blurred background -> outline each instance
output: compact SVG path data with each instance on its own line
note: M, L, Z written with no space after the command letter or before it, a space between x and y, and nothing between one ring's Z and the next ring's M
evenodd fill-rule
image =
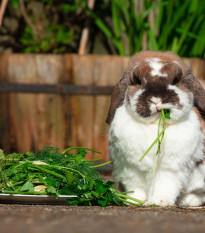
M0 32L0 52L9 53L52 53L56 54L85 52L83 53L130 55L138 51L147 49L156 50L170 50L184 57L200 57L204 58L205 41L205 4L204 0L86 0L10 0L7 5L4 18ZM84 52L80 47L82 39L82 33L87 28L89 32L89 37Z
M30 150L39 150L49 143L62 149L72 146L83 146L102 151L104 160L108 160L107 141L108 126L105 122L111 94L113 87L119 80L123 74L129 61L129 57L140 50L171 51L181 56L197 78L201 79L205 78L205 0L199 0L63 0L2 0L1 4L0 19L0 111L0 146L6 153L15 152L26 152ZM87 156L92 158L96 156L91 154Z

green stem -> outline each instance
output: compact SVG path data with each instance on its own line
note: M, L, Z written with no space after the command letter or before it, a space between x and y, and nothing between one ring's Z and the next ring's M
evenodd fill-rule
M161 153L161 144L163 140L164 136L164 132L161 136L161 139L159 136L158 145L158 149L155 156L153 169L152 176L153 177L154 177L156 169L157 163L158 158L160 153ZM163 110L162 108L161 113L158 126L158 137L159 135L161 123L161 118L163 121L163 128L166 128L166 121L165 121L166 119L164 111L164 108Z
M49 165L47 166L53 167L59 169L66 169L77 173L83 178L84 184L85 182L85 177L82 173L75 169L68 167L59 166L53 165ZM62 177L64 177L66 179L63 175ZM58 174L57 172L56 174Z
M160 114L160 117L158 125L158 137L160 133L161 119L162 121L162 114ZM159 152L160 154L160 146L161 142L160 141L160 137L158 140L158 147L157 154Z
M103 154L101 152L91 149L84 147L72 147L68 148L60 154L64 154L69 151L76 149L82 149L94 152L101 154Z
M36 178L36 175L32 175L27 181L29 181L30 182L35 176Z
M166 128L165 115L163 108L161 112L161 113L163 121L163 128ZM164 133L163 132L160 142L160 146L164 137Z
M144 202L138 199L134 198L130 196L119 193L116 193L117 196L118 194L118 196L123 198L132 200L141 204L145 203Z
M29 167L38 169L42 171L53 175L60 178L65 180L66 182L66 178L63 176L55 172L45 168L41 167L37 165L29 164ZM50 166L52 165L47 165Z
M88 166L91 168L96 168L104 166L108 164L112 163L112 161L109 161L98 165L92 166Z
M95 159L88 159L84 161L86 162L92 162L97 161L102 159L103 158L99 158Z
M161 144L163 140L164 134L164 132L161 136L161 139L159 136L158 143L158 149L155 156L153 169L152 176L153 177L154 177L156 169L157 163L158 158L160 153L161 153ZM161 113L158 125L158 137L159 135L161 123L161 120L163 120L163 128L166 128L165 115L164 111L162 108Z
M156 153L154 161L154 164L152 173L152 177L154 177L156 169L158 157L159 157L159 153Z
M120 201L121 199L122 201L132 205L134 205L138 207L142 207L142 204L140 204L134 203L125 199L119 197Z
M140 159L139 161L141 162L142 160L152 148L156 143L161 136L164 132L166 128L163 128L161 132L155 140L148 149L143 155Z

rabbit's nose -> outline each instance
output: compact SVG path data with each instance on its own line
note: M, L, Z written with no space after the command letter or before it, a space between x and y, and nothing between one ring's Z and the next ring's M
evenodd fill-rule
M159 105L158 105L161 101L161 99L156 97L152 97L149 101L155 105L155 108L157 112L161 112L161 109Z
M153 97L149 100L152 104L153 103L156 105L161 102L161 98Z

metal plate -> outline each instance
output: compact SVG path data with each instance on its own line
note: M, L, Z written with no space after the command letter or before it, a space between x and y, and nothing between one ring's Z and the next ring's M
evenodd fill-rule
M66 204L66 201L68 198L77 197L76 195L61 195L57 198L53 196L43 195L29 195L11 194L0 194L0 204L6 203L9 204L28 204L26 205L33 204L55 204L62 205Z

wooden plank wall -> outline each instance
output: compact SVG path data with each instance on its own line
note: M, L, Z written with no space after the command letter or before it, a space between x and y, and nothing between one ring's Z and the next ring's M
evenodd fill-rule
M47 94L13 93L0 93L0 146L6 153L13 152L26 152L32 150L40 150L45 145L50 143L54 146L64 149L71 146L83 146L102 151L104 160L108 159L107 146L107 140L108 126L105 122L110 96L90 96ZM129 59L116 56L97 56L89 55L85 56L71 55L29 55L14 54L10 55L0 55L0 80L8 82L36 84L46 84L69 83L84 85L102 85L100 86L114 85L121 77L127 65ZM90 152L87 157L92 158L99 155Z
M32 150L36 151L42 149L44 145L51 143L54 146L64 149L71 146L83 146L102 151L104 160L108 160L107 143L108 126L105 122L106 117L110 100L110 96L95 96L47 94L13 93L0 93L0 146L6 153L13 152L26 152ZM128 57L92 55L81 56L77 55L36 55L14 54L10 55L2 54L0 57L0 81L35 84L50 84L67 83L83 85L95 85L100 86L115 85L122 76L127 66L129 59ZM205 60L199 59L185 59L186 64L192 68L194 74L199 78L205 78ZM87 158L94 158L99 156L92 153L88 153Z

